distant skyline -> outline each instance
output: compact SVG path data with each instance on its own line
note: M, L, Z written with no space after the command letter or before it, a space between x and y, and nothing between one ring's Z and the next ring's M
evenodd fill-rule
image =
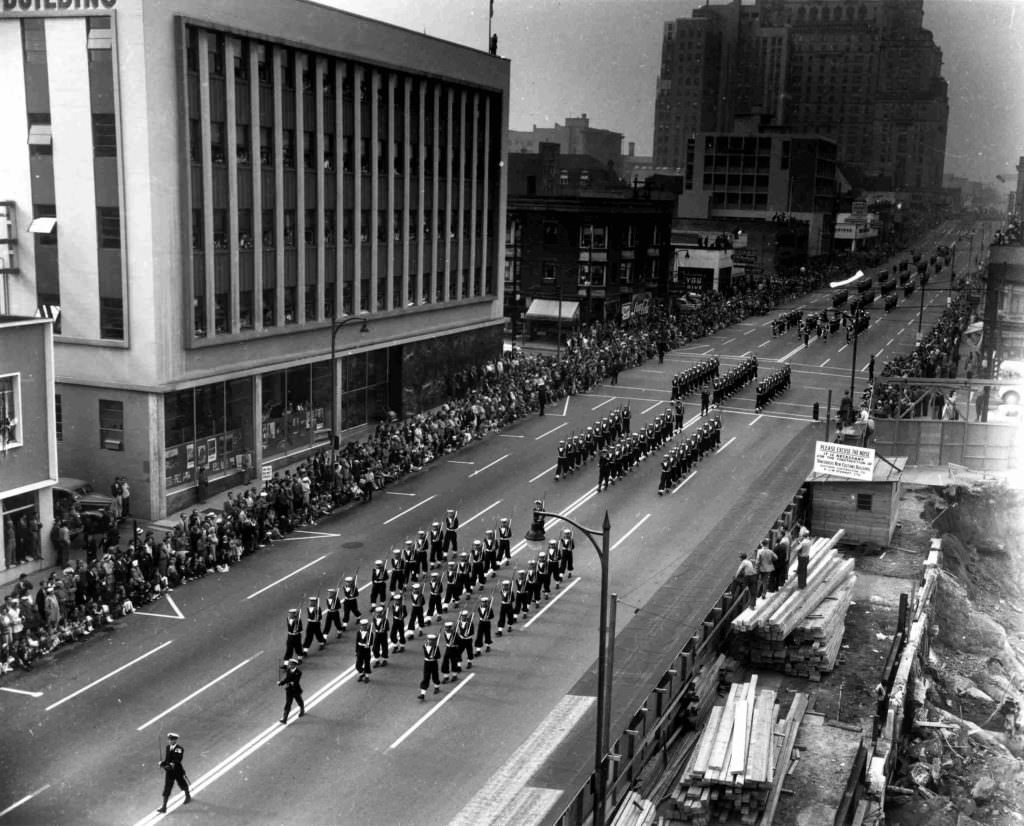
M587 113L593 126L623 133L623 152L632 140L638 155L651 155L655 88L659 67L663 22L689 16L704 0L494 0L493 30L499 36L498 53L511 61L510 129L529 131ZM998 173L1012 183L1018 158L1024 154L1024 100L1020 92L1024 71L1024 0L924 0L924 23L943 52L943 75L949 86L950 114L944 172L1009 189L995 180ZM407 0L320 0L328 5L483 50L487 46L488 0L433 0L429 4Z

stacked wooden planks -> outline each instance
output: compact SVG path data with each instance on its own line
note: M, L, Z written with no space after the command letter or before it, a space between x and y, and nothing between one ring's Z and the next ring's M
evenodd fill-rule
M748 683L733 684L725 704L714 708L690 758L682 771L677 787L659 803L658 814L667 821L705 826L714 820L756 824L769 804L773 785L788 768L788 752L784 758L780 750L789 731L789 726L778 725L779 708L774 690L757 690L756 674Z
M761 665L816 680L833 669L840 650L845 627L845 617L850 604L855 580L853 560L843 560L834 548L844 532L840 531L830 539L819 538L812 541L806 589L800 589L795 576L791 576L782 588L763 597L733 620L732 627L736 633L733 652L737 657L755 665Z

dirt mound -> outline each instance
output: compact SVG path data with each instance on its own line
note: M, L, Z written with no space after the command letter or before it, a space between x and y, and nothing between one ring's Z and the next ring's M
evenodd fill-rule
M1007 633L999 623L975 609L965 587L957 578L944 571L939 576L933 604L933 626L937 626L936 642L963 653L987 656L999 656L1007 647Z

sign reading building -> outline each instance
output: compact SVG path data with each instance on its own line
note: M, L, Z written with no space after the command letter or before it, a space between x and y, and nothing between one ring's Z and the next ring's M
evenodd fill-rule
M862 481L872 481L875 461L875 450L871 449L825 441L816 441L813 473L842 477Z

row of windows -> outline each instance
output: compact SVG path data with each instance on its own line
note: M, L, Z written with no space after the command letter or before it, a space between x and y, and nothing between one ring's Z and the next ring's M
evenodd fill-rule
M610 236L607 225L590 223L579 225L577 246L582 249L604 250L609 248ZM563 239L568 230L558 221L544 221L543 226L543 244L548 245L558 245L564 243ZM510 218L506 227L506 248L513 252L523 243L523 224L518 220ZM636 225L629 224L621 227L618 240L620 249L631 249L638 246L639 236ZM656 224L652 229L650 246L659 246L661 233L660 228Z
M617 272L618 278L616 283L623 285L634 285L637 277L637 261L621 261L613 269L608 263L579 263L575 265L576 282L578 287L602 288L608 286L607 277L609 272ZM519 282L521 275L521 261L517 259L506 259L505 280L506 284L514 285ZM558 263L551 261L543 261L541 270L542 284L556 284L559 279ZM657 259L647 259L644 277L648 280L656 280Z
M423 240L432 240L434 233L431 213L426 212L420 222L418 209L410 209L407 225L400 210L393 211L390 237L394 242L417 241L422 233ZM334 210L325 210L322 236L317 235L316 209L307 209L304 214L304 242L306 247L316 247L321 237L326 247L336 247L336 214ZM229 229L228 209L214 209L212 216L214 250L228 250L231 245ZM255 248L252 210L242 208L238 213L238 248L243 251ZM273 209L261 210L261 245L264 250L276 249L276 215ZM297 247L297 210L282 210L284 248ZM200 252L204 247L205 228L203 209L194 209L192 215L192 249ZM467 209L462 216L462 238L471 239L474 228L478 238L483 233L483 213L478 210L474 227L473 213ZM348 209L343 212L342 241L345 246L354 244L354 210ZM376 243L387 243L389 239L388 211L380 209L377 213ZM372 229L371 210L360 210L360 243L369 243ZM459 215L452 215L448 237L455 241L459 236ZM443 237L443 230L439 227L439 237Z

